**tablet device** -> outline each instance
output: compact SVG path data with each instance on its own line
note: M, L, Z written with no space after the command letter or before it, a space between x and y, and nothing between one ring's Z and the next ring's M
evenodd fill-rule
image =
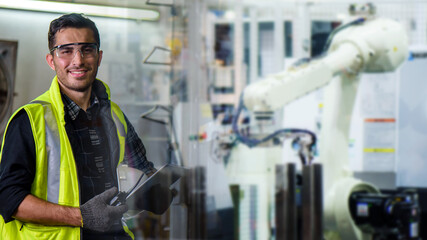
M133 188L125 192L120 192L110 201L110 205L117 206L127 202L134 203L128 208L136 210L146 210L158 214L160 214L168 208L173 198L173 197L169 189L171 185L178 181L181 177L185 175L186 169L177 165L167 164L160 168L143 182L141 183L138 181Z

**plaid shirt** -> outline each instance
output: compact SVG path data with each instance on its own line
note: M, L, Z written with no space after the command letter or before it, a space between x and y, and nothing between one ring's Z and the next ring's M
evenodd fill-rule
M107 135L100 112L101 106L106 106L110 104L108 99L102 98L98 98L93 90L91 94L90 107L85 111L82 109L66 95L62 93L62 98L64 105L64 109L66 113L65 117L67 133L72 147L75 158L80 186L81 195L81 203L83 204L95 196L116 185L116 179L113 179L113 168L109 154L106 150L109 146ZM154 173L155 169L152 163L147 160L145 147L125 115L128 130L125 140L125 154L123 162L128 164L128 166L141 170L146 174ZM116 232L103 234L91 231L87 229L83 229L83 239L128 239L122 228L120 220L117 220L110 231Z
M143 144L132 125L129 121L125 115L125 119L128 129L125 145L125 154L123 162L128 164L131 167L138 169L142 171L146 174L150 174L155 172L157 170L153 167L153 163L148 161L146 157L146 150ZM75 120L82 109L73 101L69 97L62 93L62 97L65 108L67 110L68 114L73 121ZM90 103L91 102L89 109L93 108L100 103L96 96L92 91ZM86 112L88 119L92 118L91 110ZM91 139L98 139L98 137L94 136L95 133L91 132Z

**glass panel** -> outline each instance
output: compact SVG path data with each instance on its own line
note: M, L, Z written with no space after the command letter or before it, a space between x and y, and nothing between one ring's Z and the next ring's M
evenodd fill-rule
M318 21L312 21L311 30L311 57L315 57L321 55L325 50L324 48L328 39L329 36L333 30L341 24L340 22Z
M259 32L259 40L258 38L259 45L258 50L259 48L259 63L258 68L259 76L264 77L269 74L273 72L272 68L273 64L272 62L274 58L272 57L274 50L274 22L263 22L258 24Z
M146 1L109 1L109 5L126 5L130 8L152 8L160 13L160 19L151 22L105 17L91 17L100 31L103 56L97 77L110 86L111 99L119 105L145 145L147 157L158 170L168 163L186 168L185 175L170 187L160 189L146 198L129 201L131 209L147 202L167 199L167 210L160 214L134 209L125 215L127 224L137 239L293 239L287 233L293 232L295 237L307 239L322 239L318 224L324 220L325 239L332 240L331 236L347 237L342 232L362 236L359 229L342 230L337 227L343 225L353 226L348 200L361 201L367 196L352 195L354 191L378 192L381 188L394 190L398 187L426 187L424 168L425 147L426 135L422 130L425 118L424 80L427 51L426 16L427 3L420 1L377 1L374 16L369 5L353 6L356 16L349 13L350 4L342 1L308 1L150 0ZM44 62L47 51L46 29L50 22L61 15L56 13L15 10L0 8L0 31L4 39L16 39L21 46L17 60L15 110L49 89L54 74ZM368 38L391 28L373 27L371 31L353 35L346 29L359 30L381 18L394 20L403 25L404 32L392 38L382 36L372 39ZM121 190L129 189L138 182L141 171L132 169L129 162L118 167ZM410 58L380 58L385 53L400 54L405 47L392 41L407 34ZM348 38L323 56L325 43L331 32L336 37ZM397 240L396 229L388 231L389 225L375 229L377 238ZM352 176L352 172L363 181L362 188L354 181L342 183L342 176ZM0 107L6 89L0 80ZM391 71L377 70L398 63ZM330 209L343 205L342 214ZM322 163L323 177L319 172L316 163ZM367 205L363 203L360 211L366 214ZM326 201L326 196L336 196L336 199ZM342 186L342 191L328 192ZM163 49L159 55L152 49ZM410 225L414 232L418 225ZM364 19L348 24L351 20ZM391 49L381 49L393 45Z
M293 42L292 33L293 31L292 26L293 26L291 21L285 21L284 26L284 30L285 38L284 36L285 42L285 56L289 58L293 56L293 50L292 52L293 46Z

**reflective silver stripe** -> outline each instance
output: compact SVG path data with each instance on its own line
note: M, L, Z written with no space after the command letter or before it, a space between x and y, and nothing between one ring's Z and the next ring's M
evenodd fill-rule
M60 140L58 126L57 122L52 110L50 103L41 101L34 101L31 103L38 103L42 105L44 109L46 140L47 168L47 201L54 203L58 203L59 196L60 180L60 166L61 162L60 155L61 151L60 146Z
M114 111L112 111L113 113L113 118L117 129L118 129L120 136L125 137L126 135L125 129L123 124L122 123L119 118Z

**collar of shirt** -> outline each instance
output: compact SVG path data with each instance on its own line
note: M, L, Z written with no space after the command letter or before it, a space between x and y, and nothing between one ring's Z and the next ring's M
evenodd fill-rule
M73 121L76 119L79 113L82 108L79 106L65 94L61 93L64 105L69 115ZM90 101L91 103L88 109L99 103L99 101L97 97L93 91L92 90Z

